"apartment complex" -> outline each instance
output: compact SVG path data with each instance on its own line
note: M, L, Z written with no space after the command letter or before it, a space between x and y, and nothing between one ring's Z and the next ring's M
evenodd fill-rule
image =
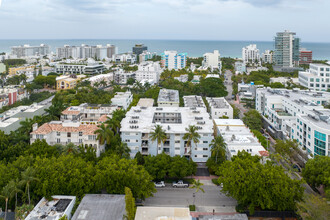
M235 69L235 73L238 74L244 74L242 73L246 72L246 63L245 63L241 61L236 61L234 65Z
M222 136L226 144L226 156L229 161L232 157L240 152L245 151L249 153L253 156L257 155L258 156L262 157L263 161L269 156L269 152L265 150L258 140L249 129L245 125L242 120L238 119L214 119L214 123L216 127L217 134Z
M255 44L251 44L243 48L242 49L242 58L244 63L259 63L260 61L260 56L259 49L257 49L257 45Z
M205 68L211 68L211 70L216 69L218 69L220 72L221 74L221 70L222 64L220 54L218 50L214 50L214 52L212 53L206 53L203 55L203 59L202 66Z
M9 76L13 76L17 74L20 71L25 71L30 70L34 71L36 67L37 66L31 65L26 65L28 66L13 67L9 68L8 71Z
M124 109L124 110L128 110L127 109L130 105L133 100L133 94L129 91L125 92L117 92L116 94L111 100L112 105L114 105Z
M138 56L143 53L143 52L148 50L148 47L143 44L136 44L133 48L133 54L137 55Z
M112 56L112 61L118 63L127 63L131 64L136 63L137 57L135 54L129 53L124 53L122 54L116 54Z
M80 46L74 46L64 45L64 47L56 48L56 53L58 58L63 58L86 59L91 58L101 60L108 58L108 59L112 58L113 55L117 54L117 50L118 50L116 46L109 44L105 46L100 45L94 46L90 46L83 44Z
M330 101L330 93L324 92L319 92L305 91L297 89L290 90L284 89L278 89L265 88L257 90L256 99L256 108L263 116L264 120L267 125L267 129L274 137L282 139L292 139L297 140L301 149L305 150L312 155L329 155L330 125L330 110L324 109L323 105Z
M295 37L296 33L287 30L284 32L279 32L276 34L275 41L274 61L275 65L282 67L293 67L299 64L299 55L300 43L300 39Z
M179 92L178 90L162 89L159 92L157 103L159 107L179 107L180 102L179 97Z
M55 69L56 73L61 74L88 74L90 75L99 74L103 73L106 69L104 65L105 64L92 63L94 64L65 64L57 63Z
M324 64L310 64L309 70L305 71L300 71L299 74L299 81L300 85L301 85L315 91L327 91L330 87L330 65Z
M34 56L44 56L50 54L50 48L48 45L42 44L39 46L31 46L27 44L26 45L20 46L15 46L11 48L11 54L15 56L17 56L17 58L27 57Z
M159 62L145 61L147 62L143 62L138 65L138 70L135 72L136 76L135 76L137 81L147 80L151 80L155 83L152 84L158 84L160 76L162 72Z
M0 88L0 109L5 106L11 105L15 103L16 101L20 101L25 98L28 98L28 94L26 90L24 88L9 86L10 87L6 87Z
M2 63L0 63L0 73L2 73L6 72L6 65Z
M96 130L98 130L98 126L95 124L84 124L78 121L51 121L40 126L39 128L37 124L33 125L33 130L30 134L30 144L34 143L38 139L42 140L43 139L50 145L60 144L65 145L72 143L77 146L81 145L86 146L92 147L95 149L97 157L99 157L101 153L105 150L105 144L101 145L97 139L97 135L95 133Z
M114 72L114 79L115 83L123 85L127 84L127 80L131 78L134 79L136 79L136 72L126 72L122 69L119 69Z
M218 119L224 117L228 117L229 119L233 119L233 109L232 107L227 101L224 97L207 97L206 99L209 105L210 110L210 114L213 120L214 119Z
M154 58L152 57L156 56L156 53L152 53L147 51L142 52L139 56L138 55L139 61L140 63L145 61L149 61L147 60Z
M103 82L107 85L109 85L114 79L114 74L112 73L108 73L106 74L102 74L94 76L91 77L84 80L84 81L87 80L85 81L90 81L91 85L94 86L97 84L95 83L99 83L101 87L106 86L102 84Z
M177 51L163 51L165 52L161 54L161 66L170 70L175 69L175 70L182 69L186 67L187 57L187 53L179 53L178 55Z
M70 75L64 75L57 77L56 78L56 89L59 90L73 89L77 84L80 81L87 76L83 75L78 75L72 74Z
M66 120L74 121L78 121L82 123L83 124L98 124L103 122L107 120L107 117L111 117L112 113L118 109L120 109L120 107L114 105L102 104L92 104L84 103L78 106L71 106L64 110L61 114L61 121L68 121Z
M306 48L301 48L299 52L300 54L299 60L299 64L308 64L312 63L313 58L312 57L313 52L310 50L304 49Z
M207 108L206 107L203 100L201 96L184 96L183 99L185 108L186 107L195 108L199 107L203 108Z
M268 50L264 50L266 51L262 54L262 60L265 64L266 63L272 64L273 62L273 51Z
M163 152L171 156L175 156L177 155L189 157L196 162L206 162L211 153L209 147L209 145L213 138L213 123L208 114L205 108L173 107L132 107L121 123L121 140L126 143L131 150L131 157L134 157L137 152L140 152L144 155L156 155ZM198 144L192 143L191 147L187 147L187 141L182 138L187 131L186 130L190 125L194 125L198 127L198 132L201 137ZM167 135L167 140L158 147L157 141L151 141L151 135L156 125L161 125Z

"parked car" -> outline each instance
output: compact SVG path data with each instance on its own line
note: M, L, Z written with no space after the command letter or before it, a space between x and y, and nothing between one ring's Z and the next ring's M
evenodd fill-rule
M262 135L264 136L264 137L268 139L271 137L266 133Z
M300 167L296 164L294 164L292 165L293 169L297 170L298 172L302 172L301 171Z
M171 186L178 188L176 187L187 188L189 187L189 184L187 183L185 183L181 180L177 181L179 182L173 182L173 185Z
M164 181L159 181L161 182L155 182L155 187L159 188L164 187L165 187L165 185Z

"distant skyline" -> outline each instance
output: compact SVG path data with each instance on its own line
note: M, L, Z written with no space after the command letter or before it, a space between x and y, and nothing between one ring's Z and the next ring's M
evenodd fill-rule
M328 13L330 6L330 1L326 0L195 0L28 0L0 0L0 22L1 32L0 39L134 39L201 40L258 41L272 41L277 32L288 30L295 32L302 42L330 42L330 30L328 29L330 17Z

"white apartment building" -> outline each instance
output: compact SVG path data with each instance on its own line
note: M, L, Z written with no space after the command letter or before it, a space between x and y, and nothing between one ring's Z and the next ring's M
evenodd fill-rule
M64 110L61 114L61 121L68 121L66 120L75 121L79 121L83 124L97 124L102 123L107 120L107 116L111 118L113 112L121 108L119 107L114 105L104 104L92 104L84 103L78 106L71 106Z
M330 65L324 64L310 64L310 68L306 71L299 71L299 81L300 85L301 85L315 91L327 91L330 87Z
M258 156L262 157L262 161L265 161L269 155L269 152L262 146L258 140L249 129L245 125L242 120L238 119L214 119L214 123L216 127L217 134L222 136L226 144L226 155L228 160L232 160L230 159L239 152L245 151L249 153L253 156L257 155Z
M177 77L174 77L174 79L184 83L184 82L188 82L188 74L183 74Z
M206 99L209 105L210 109L210 114L213 120L214 119L218 119L222 117L228 117L229 119L233 119L233 109L232 107L227 101L224 97L207 97Z
M50 52L50 48L48 45L42 44L39 46L31 46L27 44L26 45L20 46L13 46L11 49L11 53L12 55L17 57L18 58L34 56L44 56L49 54Z
M203 56L204 60L203 58L202 66L205 68L211 68L211 70L216 69L218 69L220 72L221 74L221 64L222 64L219 51L215 49L213 53L205 53Z
M269 50L265 50L265 51L262 55L262 60L264 63L268 63L272 64L273 62L273 52Z
M131 78L136 79L136 72L126 72L122 69L119 69L114 72L114 79L115 83L123 85L127 84L127 80Z
M108 85L113 81L114 81L114 74L112 73L108 73L106 74L102 74L90 77L91 78L84 79L84 81L90 81L92 86L96 85L95 84L95 83L99 83L103 81ZM101 86L103 86L102 84Z
M20 101L24 99L24 98L28 98L29 96L27 92L24 88L12 86L8 86L6 87L0 88L0 109L5 106L11 105L18 101Z
M136 63L137 57L135 54L131 53L124 53L122 54L116 54L112 56L112 61L118 63L129 63L131 64Z
M177 51L163 51L165 52L161 54L161 66L170 70L175 69L175 70L182 69L186 67L187 57L187 53L179 53L178 55Z
M38 139L44 139L49 145L53 145L57 144L66 145L72 143L78 146L80 145L93 147L95 149L97 157L99 157L101 153L105 150L105 145L101 145L97 139L95 132L99 127L95 124L82 124L81 122L69 121L51 121L40 126L39 128L37 124L33 125L33 130L30 134L30 144L34 143Z
M138 57L139 57L139 61L140 63L142 62L149 61L147 60L154 58L152 57L156 56L156 53L154 52L143 51Z
M136 76L136 80L140 82L140 81L145 80L151 80L155 83L158 84L160 76L162 72L159 62L145 61L147 62L143 62L138 65L138 70L135 72Z
M323 105L330 101L330 93L324 92L316 92L296 89L292 90L264 88L262 89L257 89L256 96L256 108L262 115L267 125L267 129L274 137L282 139L290 139L297 140L301 149L312 155L329 155L330 125L329 121L330 111L324 108Z
M179 107L180 102L179 97L179 92L178 90L162 89L159 92L157 103L159 107Z
M131 150L131 157L134 157L137 152L140 152L144 155L156 155L163 152L171 156L175 156L177 155L189 157L196 162L206 162L211 154L209 145L213 139L213 122L209 119L209 115L205 108L172 107L140 107L136 106L131 108L121 123L121 140L126 143ZM191 147L187 147L187 141L182 138L187 131L186 130L190 125L194 125L198 127L198 132L201 137L198 144L192 143ZM151 135L156 125L161 125L167 135L167 139L159 147L156 141L151 141Z
M200 96L184 96L183 99L185 108L186 107L195 108L199 107L206 108L205 104L204 103L203 98Z
M66 58L82 59L95 58L99 60L107 59L111 59L113 55L117 54L118 53L118 49L115 45L107 44L106 46L98 45L94 46L90 46L83 44L80 46L74 46L64 45L64 47L56 48L56 51L57 57L61 59Z
M117 92L115 96L111 100L112 105L114 105L123 108L124 110L128 110L127 109L130 105L133 100L133 94L129 91L125 92Z
M94 64L65 64L57 63L55 69L56 73L61 74L89 74L91 75L96 74L100 74L104 72L105 70L106 69L104 64L92 63Z
M255 44L250 44L249 46L242 48L242 58L244 63L259 63L260 61L260 56L259 49L257 49L257 45Z

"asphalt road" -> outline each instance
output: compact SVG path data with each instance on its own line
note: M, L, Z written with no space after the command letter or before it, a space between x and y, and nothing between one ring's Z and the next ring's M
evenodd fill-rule
M230 70L226 70L225 73L225 78L227 78L225 86L226 86L228 94L226 98L227 100L231 100L232 98L232 93L233 89L232 86L232 82L231 78L232 76L232 72Z
M188 205L193 204L193 194L195 191L195 189L187 188L173 188L170 184L164 188L157 188L157 193L152 197L147 198L143 203L144 206L165 206L174 207L172 206L181 207L187 207ZM235 199L226 196L220 192L221 187L214 185L208 185L204 184L203 188L205 191L205 193L201 192L196 193L195 200L195 205L203 207L207 206L210 207L226 207L230 208L235 207L237 203Z

